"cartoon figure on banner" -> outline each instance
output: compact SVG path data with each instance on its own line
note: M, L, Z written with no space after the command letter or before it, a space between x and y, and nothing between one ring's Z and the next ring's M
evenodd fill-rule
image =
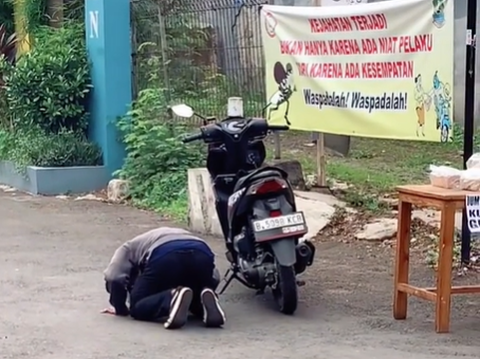
M451 94L451 87L449 83L443 83L440 79L437 71L434 72L433 79L433 87L431 91L431 96L433 97L433 101L436 117L436 126L437 130L440 130L441 136L441 142L447 142L449 138L450 132L452 127L452 123L450 113L452 99Z
M451 102L452 100L450 86L451 85L447 84L443 88L443 93L438 96L438 112L439 120L437 119L441 133L441 142L448 142L450 136L450 132L452 128L452 122L450 114L451 112Z
M431 97L425 91L423 87L421 74L418 74L415 78L415 91L414 96L416 103L417 125L416 135L419 136L419 132L421 129L422 136L425 136L425 131L424 133L425 125L425 115L426 111L429 111L431 104Z
M448 0L432 0L433 9L433 13L432 17L433 19L433 23L437 28L441 28L445 23L445 8L447 4Z
M452 127L451 110L452 99L451 86L449 83L443 83L440 79L437 71L434 72L433 79L432 88L429 92L424 90L422 82L422 75L418 74L415 78L415 87L414 96L416 103L417 126L416 135L419 136L419 131L421 130L422 135L425 136L424 130L426 122L426 112L430 111L432 104L435 112L436 124L436 129L440 131L440 138L441 142L448 142L451 132Z
M285 120L287 125L291 125L291 124L288 118L290 104L289 101L291 97L296 90L293 77L293 68L291 64L287 63L285 68L281 62L276 62L273 69L273 73L275 80L278 85L278 90L271 96L267 105L264 109L268 109L267 122L271 119L272 112L279 110L281 105L286 104L284 115Z

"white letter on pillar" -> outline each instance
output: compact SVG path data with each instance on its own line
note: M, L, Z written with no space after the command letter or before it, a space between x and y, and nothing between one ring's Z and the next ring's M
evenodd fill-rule
M97 38L99 37L98 30L98 24L99 12L97 11L91 11L89 12L90 18L90 38Z

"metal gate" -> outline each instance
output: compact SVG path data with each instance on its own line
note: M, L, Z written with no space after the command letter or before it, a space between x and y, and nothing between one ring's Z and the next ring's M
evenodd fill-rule
M185 102L194 107L196 111L209 115L220 116L226 113L227 98L231 96L240 96L244 98L245 113L249 115L259 115L265 100L265 84L264 63L260 29L260 8L267 1L257 0L209 0L205 1L191 0L164 1L152 0L142 0L132 2L132 37L134 52L132 56L134 67L134 95L147 86L152 86L145 77L145 72L153 72L149 65L158 67L158 86L165 89L165 100L169 103Z

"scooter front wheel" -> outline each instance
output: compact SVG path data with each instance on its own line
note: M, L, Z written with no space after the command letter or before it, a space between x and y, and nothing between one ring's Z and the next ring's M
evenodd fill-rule
M293 266L285 266L277 265L277 272L278 278L277 285L272 290L273 295L280 311L284 314L288 315L292 315L296 311L298 302L298 291L296 279L295 271Z

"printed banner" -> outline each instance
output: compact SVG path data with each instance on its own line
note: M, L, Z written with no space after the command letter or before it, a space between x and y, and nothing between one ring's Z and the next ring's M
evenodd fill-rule
M453 62L453 38L454 21L452 0L391 0L382 2L352 6L296 7L264 5L261 12L262 30L266 66L267 118L274 124L289 123L292 129L377 138L434 141L447 142L452 136Z
M368 0L321 0L321 5L324 6L338 6L351 5L355 5L364 3L368 3Z

